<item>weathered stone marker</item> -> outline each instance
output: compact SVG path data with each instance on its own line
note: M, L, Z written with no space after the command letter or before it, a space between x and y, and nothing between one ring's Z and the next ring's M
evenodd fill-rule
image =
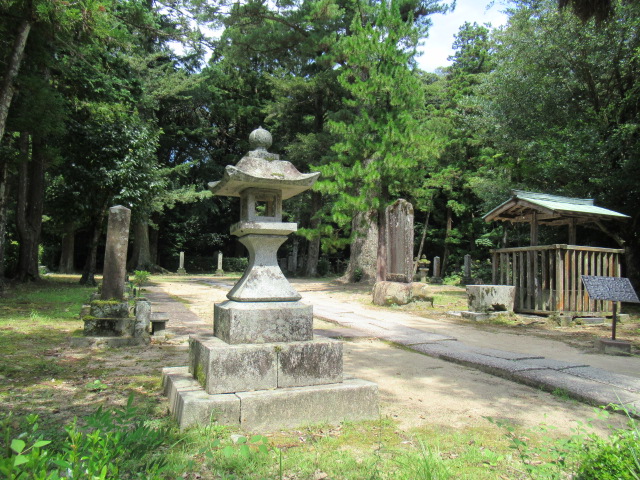
M104 259L103 280L101 296L101 300L122 300L124 296L129 229L131 214L131 210L123 206L115 206L110 208L109 213L105 255Z
M223 255L221 251L218 251L217 258L217 269L215 273L217 275L223 275L224 273L223 266Z
M129 316L130 307L128 295L125 293L126 263L131 212L128 208L121 206L110 207L109 214L102 288L99 301L94 298L88 306L84 308L81 317L84 323L84 338L72 338L72 344L80 346L89 345L106 345L114 347L147 343L149 339L147 328L148 322L145 302L139 301L136 310L136 317Z
M186 271L184 267L184 264L185 256L183 251L182 250L179 254L179 267L177 271L178 274L181 275L186 275Z
M471 255L467 254L464 257L463 276L462 283L465 285L473 283L473 279L471 275Z
M272 137L266 130L257 129L250 136L251 151L234 166L227 166L222 181L209 183L209 188L216 195L241 197L240 220L229 229L249 251L249 265L243 276L227 295L228 300L214 305L214 336L191 336L189 367L164 368L163 383L170 407L181 428L194 424L208 424L213 414L218 422L239 425L244 429L257 431L313 423L378 418L378 393L376 384L356 379L342 379L342 342L313 338L313 308L299 301L301 297L284 276L277 261L277 250L298 227L295 223L285 223L282 219L282 201L309 189L317 179L320 173L302 174L290 163L267 151Z
M431 283L437 284L441 284L443 281L441 275L441 271L440 258L439 256L435 256L433 260L433 275L431 279Z
M403 199L399 199L386 209L387 223L387 281L392 281L406 283L411 283L413 279L414 208L410 203Z

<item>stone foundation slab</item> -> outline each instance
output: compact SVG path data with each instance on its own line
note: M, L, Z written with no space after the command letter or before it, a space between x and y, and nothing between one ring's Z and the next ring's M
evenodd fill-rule
M241 401L240 424L242 429L255 432L272 430L280 428L293 428L303 425L323 423L339 423L345 421L371 420L379 418L377 384L359 379L349 379L339 384L286 388L269 391L246 392L237 394Z
M213 422L228 425L240 425L240 398L234 394L225 394L209 395L188 372L188 367L163 368L162 376L164 391L169 399L169 411L178 424L181 430L194 425L207 425Z

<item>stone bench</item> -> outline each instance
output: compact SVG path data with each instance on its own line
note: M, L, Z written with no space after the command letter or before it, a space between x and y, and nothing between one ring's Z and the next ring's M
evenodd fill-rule
M169 320L169 314L162 312L158 312L156 313L152 313L150 318L151 328L151 334L154 335L159 332L164 331L166 327L166 324Z

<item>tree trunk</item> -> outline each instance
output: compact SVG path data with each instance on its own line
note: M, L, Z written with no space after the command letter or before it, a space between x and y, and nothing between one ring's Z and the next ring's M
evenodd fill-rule
M320 235L316 234L313 238L308 240L307 259L304 275L307 277L313 277L317 276L317 268L320 252ZM314 213L319 212L322 207L322 195L318 192L313 191L311 194L311 209ZM320 226L320 219L313 214L310 223L310 230L317 230Z
M104 205L93 227L93 231L88 254L86 259L81 278L79 282L80 284L93 286L97 285L95 278L97 258L97 250L102 231L104 219L107 211L107 206Z
M127 270L135 270L154 271L154 266L151 257L149 230L148 219L144 218L139 218L134 221L133 226L134 239L133 240L133 250L132 255L127 265Z
M413 274L416 274L423 250L430 217L430 210L427 214L421 239L417 255L416 260L414 264Z
M360 281L366 283L374 283L376 276L376 256L378 237L377 212L374 210L366 212L360 212L355 215L352 221L352 230L354 233L354 239L351 245L349 262L345 273L341 278L342 281L351 283L355 281L357 276L360 276Z
M14 41L7 68L2 81L2 85L0 91L0 142L4 135L8 114L12 99L15 91L14 84L15 79L18 74L24 51L31 27L31 23L27 20L23 20L19 26L16 37Z
M378 234L376 280L377 282L386 281L387 273L387 251L388 233L387 235L388 225L386 211L389 195L388 188L384 186L380 194L380 205L378 209L378 216L377 220L378 226Z
M75 226L72 222L68 222L64 228L65 232L62 239L61 250L61 255L59 267L59 273L69 274L74 273L75 269L74 257L75 251Z
M151 262L156 266L158 262L158 249L159 229L157 228L149 227L149 238L150 248ZM155 224L158 226L160 224Z
M4 158L0 156L0 290L2 290L2 286L5 282L5 251L6 239L7 213L9 197L8 178L8 161Z
M447 216L446 225L446 229L444 243L444 251L443 256L440 276L444 279L447 265L449 254L449 246L448 242L452 229L452 221L453 223L452 215L452 211L450 207L447 207L446 212Z
M28 153L29 143L28 134L22 133L20 141L20 149L23 157L19 168L19 176L18 199L16 213L16 224L19 241L19 251L17 279L22 282L39 280L38 259L38 253L42 221L44 198L45 181L44 177L46 148L41 138L33 137L31 161L28 161Z

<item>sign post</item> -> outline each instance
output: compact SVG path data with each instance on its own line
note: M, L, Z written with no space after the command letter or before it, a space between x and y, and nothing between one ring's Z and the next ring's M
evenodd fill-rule
M612 336L611 340L616 340L617 308L617 302L640 303L640 301L629 279L620 277L589 276L583 275L581 277L588 294L592 299L597 300L613 301Z

